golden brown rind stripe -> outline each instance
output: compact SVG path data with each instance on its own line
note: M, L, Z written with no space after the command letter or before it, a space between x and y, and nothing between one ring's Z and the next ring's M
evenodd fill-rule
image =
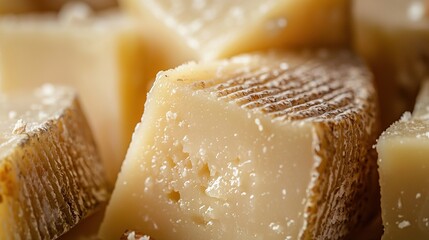
M28 135L19 142L12 152L0 162L0 193L1 199L0 208L6 209L9 217L1 221L2 229L10 232L6 239L56 239L75 225L81 220L92 213L108 199L108 190L102 166L88 124L76 99L70 101L70 106L56 118L46 122L39 128L24 134Z

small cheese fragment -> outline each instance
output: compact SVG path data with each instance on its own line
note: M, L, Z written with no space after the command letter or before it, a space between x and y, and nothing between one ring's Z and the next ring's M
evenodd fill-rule
M429 49L428 45L429 39L429 5L427 1L419 0L359 0L355 2L354 10L355 20L354 33L357 52L364 57L371 67L375 75L376 83L380 93L380 103L381 115L383 122L385 128L398 119L404 111L411 111L413 107L418 91L420 83L429 73ZM387 10L380 14L380 9Z
M129 231L129 230L125 232L120 239L121 240L154 240L154 239L147 235L134 231Z
M147 91L159 70L169 67L173 64L164 59L163 51L157 47L156 42L139 31L139 26L127 17L115 12L105 12L93 17L87 7L80 5L75 5L62 12L57 16L52 15L8 17L0 18L0 88L4 91L35 87L45 82L66 84L76 88L82 100L83 107L88 116L89 122L93 131L110 181L113 185L122 162L134 128L142 113Z
M370 201L376 164L376 158L369 158L368 152L376 137L377 113L376 98L370 73L348 52L321 52L291 53L279 51L239 56L222 61L183 65L173 70L160 72L147 100L145 113L135 132L100 230L102 239L113 239L127 229L138 229L157 239L215 239L317 239L337 239L345 236L360 222L364 222L375 202Z
M54 239L66 232L84 218L90 215L106 202L108 198L107 184L100 158L98 153L89 127L78 102L75 92L68 88L46 85L33 92L16 92L10 95L0 94L0 233L0 239L10 240L15 239Z
M206 60L232 56L237 54L255 50L260 50L275 47L290 47L331 46L348 45L349 36L349 25L350 1L344 0L253 0L215 1L159 0L121 0L122 5L131 12L140 16L144 22L150 22L151 16L157 20L159 28L165 27L169 29L168 39L174 39L174 42L183 42L192 58ZM172 44L171 40L166 44Z
M429 177L429 106L429 82L426 82L423 87L419 96L413 115L406 113L401 120L395 123L387 130L383 133L378 142L377 149L379 156L378 162L380 179L381 195L382 217L384 228L384 232L383 239L429 239Z

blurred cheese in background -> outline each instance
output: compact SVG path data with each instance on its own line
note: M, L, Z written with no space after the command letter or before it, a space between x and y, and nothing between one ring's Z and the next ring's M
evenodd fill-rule
M355 46L357 50L367 61L371 67L375 75L380 96L381 104L382 118L385 128L394 121L398 119L403 112L411 110L413 106L421 80L429 74L429 1L419 0L357 0L354 7L355 23Z
M378 163L379 167L381 194L382 217L384 228L383 240L392 239L429 239L429 159L429 82L426 82L421 91L412 115L405 113L401 120L395 123L387 130L383 133L378 142L377 149L379 156Z
M118 5L116 0L28 0L33 2L37 2L40 7L44 10L49 11L57 11L61 9L65 5L69 3L84 3L91 7L92 9L96 10L100 10L115 7Z
M135 126L141 116L148 88L158 71L175 65L162 58L162 49L158 48L156 40L147 32L140 32L140 27L127 17L117 12L105 12L95 16L91 16L91 11L85 4L70 5L57 16L51 15L17 16L5 16L0 19L0 89L7 92L27 88L31 88L45 82L60 83L70 85L76 88L82 100L83 108L87 114L105 165L109 180L113 183L119 170Z
M15 14L36 11L39 9L35 1L25 0L0 0L0 15L5 14Z
M73 2L77 3L79 2L88 4L92 8L96 10L100 10L117 6L117 0L79 0L81 1L75 0L0 0L0 14L13 14L34 12L53 11L58 12L65 4Z
M184 0L122 0L121 3L125 9L137 16L144 22L151 22L151 18L156 20L157 27L169 29L167 37L171 42L180 42L188 48L186 54L192 58L206 60L231 56L239 53L276 47L290 47L343 46L348 44L349 36L349 23L350 1L346 0L253 0L214 1L196 0L192 1Z

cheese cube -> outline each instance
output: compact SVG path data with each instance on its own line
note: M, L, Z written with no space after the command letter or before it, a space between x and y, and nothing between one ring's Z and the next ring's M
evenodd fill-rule
M365 222L366 216L377 201L370 201L375 185L371 180L376 172L376 158L370 158L368 152L375 140L377 129L377 113L376 96L369 72L350 53L325 51L296 53L278 51L239 56L223 61L185 64L173 70L160 72L147 100L145 112L135 132L100 230L102 239L114 239L127 229L134 229L159 239L296 239L300 236L309 239L337 239L345 236L361 222Z
M143 22L153 25L149 19L154 18L157 22L158 28L167 28L169 33L166 37L175 41L169 41L169 44L180 42L187 46L189 55L194 59L201 59L205 60L231 56L239 53L276 47L291 47L332 46L347 45L349 38L349 23L350 1L344 0L261 0L216 1L156 0L121 0L123 7L129 11L141 17Z
M58 16L48 15L37 16L7 17L0 18L0 88L4 91L12 91L17 89L30 88L46 82L66 84L75 87L81 97L84 109L87 114L97 142L110 181L113 185L130 141L132 133L142 114L147 91L159 70L174 65L166 59L166 55L146 33L140 33L139 26L126 17L118 13L110 12L101 13L95 17L88 16L89 12L81 5L76 5Z
M378 162L380 179L381 194L382 217L384 228L384 232L383 239L429 239L429 191L428 187L429 183L429 162L429 82L426 82L422 89L414 111L412 116L408 113L404 114L401 120L395 123L387 130L383 133L378 142L377 149L379 156Z
M400 117L403 112L412 110L415 99L417 95L420 83L429 74L429 49L428 45L429 39L429 6L425 1L405 0L359 0L355 1L355 27L355 46L358 53L364 57L371 67L375 75L376 83L380 93L380 107L383 124L386 128ZM387 10L380 15L380 9L385 9Z
M0 239L8 240L19 239L54 239L67 231L74 226L81 220L91 214L106 202L108 198L108 189L103 167L88 125L78 102L76 93L70 89L47 85L33 92L22 92L0 95L0 235Z

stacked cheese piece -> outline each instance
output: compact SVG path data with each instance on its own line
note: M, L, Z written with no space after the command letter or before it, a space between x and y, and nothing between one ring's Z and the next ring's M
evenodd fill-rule
M120 0L126 9L135 15L139 16L143 23L155 25L159 29L167 28L166 39L175 39L168 44L177 44L186 50L182 52L194 59L206 60L232 56L239 53L276 47L337 47L347 45L349 40L350 0L301 0L297 1L285 0L247 0L219 1L157 0Z
M381 192L382 220L383 218L384 232L383 239L429 239L429 177L429 82L426 82L423 86L415 108L413 114L406 113L401 120L392 125L389 129L384 132L378 141L377 148L379 155L379 168Z
M421 81L429 75L429 49L428 45L429 39L429 5L427 1L417 0L357 0L355 3L356 27L355 25L356 47L357 51L367 60L375 74L377 86L380 91L381 108L383 121L383 125L386 127L399 118L404 111L408 111L412 109L419 87ZM386 9L385 13L380 14L380 9Z
M166 60L162 50L152 49L154 41L150 41L146 33L140 33L139 26L130 19L117 12L105 12L93 17L89 9L83 5L71 5L57 16L53 15L23 16L5 16L0 19L0 90L8 91L35 87L45 82L65 84L76 88L82 99L83 108L88 115L88 119L95 136L110 182L112 186L119 170L131 137L132 132L142 113L147 91L158 70L175 64Z
M108 198L107 185L102 165L88 125L80 107L75 92L67 88L55 87L47 85L33 92L17 92L0 95L0 239L54 239L67 231L106 202Z
M216 239L250 239L257 238L280 239L334 239L343 238L374 212L375 160L369 152L377 133L377 112L376 95L371 77L366 68L349 53L324 51L295 53L275 51L240 56L227 60L196 64L192 63L160 73L149 95L142 121L135 132L101 228L101 238L114 240L126 229L139 229L157 239Z

